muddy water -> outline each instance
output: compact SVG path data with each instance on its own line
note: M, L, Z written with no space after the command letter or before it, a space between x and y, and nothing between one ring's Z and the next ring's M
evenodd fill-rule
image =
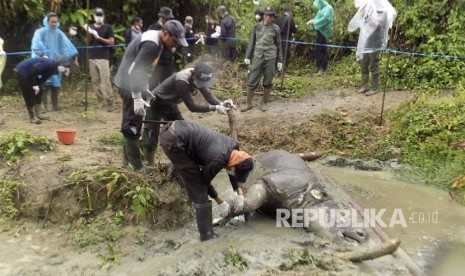
M422 268L430 274L441 275L464 275L465 271L465 221L465 207L451 203L448 192L423 185L408 183L396 180L393 175L388 172L373 172L359 171L343 168L331 168L325 167L324 169L334 181L343 187L362 208L372 208L376 210L387 209L381 217L387 227L382 228L390 237L398 237L402 242L401 246L410 257ZM403 214L406 224L396 223L389 227L389 223L392 218L401 219L400 215L393 216L395 208L401 211L396 214Z

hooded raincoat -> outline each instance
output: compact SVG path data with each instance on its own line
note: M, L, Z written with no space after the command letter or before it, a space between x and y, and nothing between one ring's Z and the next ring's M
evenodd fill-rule
M63 56L70 59L77 55L78 51L66 35L66 34L59 29L59 23L55 29L51 29L48 23L48 17L43 18L43 26L35 31L32 41L31 48L32 53L32 57L43 56L47 56L48 58L56 60L59 56ZM46 81L46 85L56 87L61 87L61 74L54 74Z
M329 40L332 36L333 32L333 18L334 14L332 6L325 0L314 0L313 5L318 11L316 15L313 19L313 24L312 26L313 30L319 31L325 38Z
M352 32L360 28L360 30L356 53L356 60L360 60L363 58L363 54L381 50L386 48L389 36L388 34L389 30L392 26L397 14L396 11L389 1L385 0L355 0L354 2L355 6L358 10L349 23L347 31Z

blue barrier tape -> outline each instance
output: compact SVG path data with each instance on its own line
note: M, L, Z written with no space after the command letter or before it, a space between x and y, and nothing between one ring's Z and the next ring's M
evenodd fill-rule
M379 51L383 51L392 53L397 54L413 56L422 57L442 58L455 59L465 59L465 56L460 56L447 54L425 53L402 51L386 48L380 49L382 48L373 49L369 48L366 50ZM322 44L302 41L288 40L283 40L282 42L291 44L302 45L321 46L325 46L329 48L344 49L349 49L353 50L358 48L354 46L339 45L331 44ZM126 47L126 44L119 44L115 45L91 46L87 46L75 47L78 49L107 48ZM14 52L6 53L7 56L21 55L25 55L33 53L30 51L24 51L20 52ZM234 38L228 37L226 38L218 38L221 40L235 40L248 41L248 38Z

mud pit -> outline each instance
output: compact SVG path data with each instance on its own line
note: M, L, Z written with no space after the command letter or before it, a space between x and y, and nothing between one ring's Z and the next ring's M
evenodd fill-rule
M409 274L402 265L393 265L392 257L388 256L358 265L336 258L330 252L335 251L332 244L304 231L292 229L276 228L273 221L266 217L258 217L251 223L240 222L217 229L220 238L209 242L199 243L190 205L181 187L172 183L163 183L164 172L153 176L155 189L161 201L150 224L133 224L133 218L125 218L126 222L114 240L107 236L94 239L89 246L80 249L76 244L78 228L90 228L91 224L83 226L77 219L86 215L85 189L66 186L69 173L76 170L95 171L109 166L122 167L120 147L104 146L98 140L105 134L118 132L121 114L119 105L113 113L95 109L93 104L86 113L80 105L84 96L82 92L63 96L63 111L49 113L51 119L39 125L32 125L28 122L26 111L20 98L8 99L9 105L2 104L1 112L5 115L7 123L0 133L25 130L55 139L54 129L71 126L78 130L76 141L72 146L57 145L56 151L41 154L31 152L19 166L13 167L2 165L2 173L23 175L25 185L20 194L21 219L12 226L3 224L0 236L0 274L5 275L108 275L155 275L214 275L223 274L302 275L315 272L334 275L354 275L380 273L384 275ZM246 113L236 112L238 137L244 149L254 154L263 151L278 148L297 153L330 148L333 131L321 120L315 120L313 116L326 109L336 111L344 117L348 124L354 124L361 121L373 123L373 140L385 133L385 127L377 127L374 122L378 119L382 94L369 97L358 95L350 90L339 89L330 91L316 91L314 95L299 99L274 100L265 114L256 108ZM205 114L194 114L181 107L185 119L195 121L226 132L228 128L228 118L213 113ZM90 191L104 203L92 207L101 213L97 219L111 224L116 220L114 212L106 210L105 191L98 187L90 187ZM390 108L404 101L410 96L408 92L395 92L387 93L386 107ZM158 150L158 167L162 169L167 161L162 152ZM234 256L241 256L247 266L243 271L232 265L240 263ZM123 208L129 208L127 199L111 202ZM215 185L227 189L224 180L215 180ZM303 250L310 251L310 258L301 257ZM137 177L128 171L128 175L137 184ZM255 108L260 98L255 97ZM303 266L292 266L300 262Z

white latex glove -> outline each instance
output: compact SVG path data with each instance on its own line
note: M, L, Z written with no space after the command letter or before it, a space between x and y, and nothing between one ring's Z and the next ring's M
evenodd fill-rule
M277 63L277 70L280 71L282 70L283 64L281 63Z
M222 201L224 202L218 205L218 212L221 217L226 217L229 213L230 206L229 205L226 201Z
M306 25L309 26L313 25L313 19L308 21L307 21Z
M227 111L231 108L228 108L222 105L217 105L216 104L215 109L219 114L222 114L227 115Z
M233 108L237 108L235 104L234 104L232 99L229 99L225 100L220 104L226 107Z
M145 111L145 107L150 107L150 106L147 102L142 99L141 93L134 92L133 91L132 96L134 103L134 111L136 115L138 115L145 116L146 112Z
M47 55L43 55L42 58L44 58L48 59L49 57Z
M211 33L211 38L218 38L220 35L220 33L216 32L212 34Z
M250 59L246 59L248 58L244 59L245 66L246 65L250 65L250 61L251 63Z
M234 212L237 213L242 211L243 209L245 200L243 195L239 195L235 197L234 204Z
M39 86L32 86L33 89L36 96L40 91L40 90Z

